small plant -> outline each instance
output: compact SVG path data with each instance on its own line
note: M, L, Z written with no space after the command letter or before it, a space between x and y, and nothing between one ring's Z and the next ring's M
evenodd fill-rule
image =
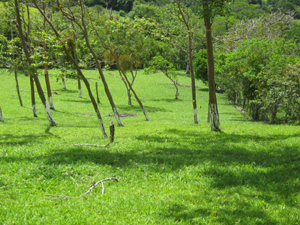
M160 55L156 55L151 62L151 65L147 68L145 70L146 73L154 72L155 74L158 70L159 71L163 72L166 77L171 80L172 83L175 87L176 88L175 99L178 99L179 94L178 87L179 82L178 84L176 73L176 70L173 65L173 64L161 56Z

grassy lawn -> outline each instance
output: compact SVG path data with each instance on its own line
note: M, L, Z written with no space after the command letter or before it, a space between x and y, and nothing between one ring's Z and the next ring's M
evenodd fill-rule
M208 92L207 87L198 81L197 89L199 124L193 124L193 117L191 89L187 87L179 87L179 100L174 100L175 89L162 74L144 75L141 70L134 86L150 117L150 121L146 121L136 101L133 101L133 106L128 106L126 91L116 72L106 72L106 76L120 114L131 113L133 117L123 117L124 127L116 126L115 142L106 148L73 145L83 143L104 145L109 141L104 138L85 88L83 86L83 98L78 98L76 79L67 79L67 89L63 91L61 82L56 82L55 77L56 71L51 71L52 90L58 93L53 95L55 109L53 114L57 127L50 127L38 97L37 102L38 117L34 118L31 111L29 79L23 75L19 76L24 106L19 106L13 74L0 69L0 103L5 121L0 123L0 224L159 224L256 224L300 224L300 126L270 125L249 121L227 101L224 94L218 94L218 100L222 133L210 132L210 126L207 122L207 106ZM99 107L108 132L109 121L114 118L108 116L113 114L96 71L85 71L95 93L95 82L99 83L100 101ZM93 183L109 177L119 178L119 182L113 181L104 182L105 194L102 194L101 184L94 188L92 193L80 197ZM190 86L190 79L180 72L178 79L185 86ZM46 195L70 196L75 198L50 197ZM40 77L44 87L44 79Z

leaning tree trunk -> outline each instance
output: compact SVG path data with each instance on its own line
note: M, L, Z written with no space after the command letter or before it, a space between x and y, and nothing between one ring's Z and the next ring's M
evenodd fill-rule
M127 94L128 100L128 105L130 105L131 107L132 103L131 96L131 92L129 87L126 81L122 75L120 70L119 69L119 74L121 78L121 79L123 82L125 86Z
M110 51L113 56L117 66L120 71L126 82L129 87L130 90L133 94L140 107L141 108L144 115L147 121L149 121L150 120L146 111L141 101L137 95L126 75L125 71L123 69L120 65L119 60L116 54L115 53L110 47L106 46Z
M87 88L88 92L90 98L95 111L104 137L108 137L107 136L102 118L96 101L92 93L89 82L88 81L82 72L76 61L72 55L68 50L66 46L62 40L60 35L52 23L43 12L39 7L35 0L34 3L34 4L41 14L45 19L52 29L58 39L61 41L63 50L72 62L78 74L85 84L86 88Z
M88 34L88 31L84 20L85 20L84 16L83 15L83 6L81 1L81 14L82 18L81 20L82 26L77 23L77 21L73 21L82 29L83 33L86 43L87 46L93 56L94 59L103 84L104 86L105 92L107 96L111 106L114 113L114 115L117 121L120 126L124 126L123 122L122 122L117 109L116 107L112 96L107 83L99 62L97 54L96 54L91 45L90 42Z
M49 105L50 105L50 109L54 109L54 106L53 101L51 88L49 76L48 67L47 51L47 47L45 39L43 42L44 52L44 72L46 85L48 97ZM46 29L46 23L45 18L43 22L43 26L44 32ZM43 8L45 14L46 12L46 10L44 2L43 3Z
M35 99L35 94L34 81L33 77L31 74L29 75L30 81L31 97L31 101L33 114L34 117L37 117L37 113Z
M18 68L14 68L15 77L16 85L17 92L19 100L21 106L23 106L22 99L21 97L19 85L18 78L17 74L19 74L17 72Z
M209 114L211 129L213 131L220 131L219 113L218 112L216 93L215 89L214 72L214 64L213 47L212 40L211 25L210 14L204 16L204 20L206 29L207 51L208 69L208 73L209 93ZM207 0L203 3L204 12L209 13L208 5Z
M35 84L40 98L44 106L45 111L51 126L56 126L56 124L54 120L50 109L47 102L41 85L38 77L36 69L33 67L32 66L30 73L33 78ZM17 26L20 36L22 44L23 49L27 60L28 65L32 65L32 61L30 53L28 47L27 42L26 44L25 37L23 31L21 18L19 9L18 0L15 0L15 9L17 20ZM29 9L27 7L28 14L28 18L29 16ZM29 25L29 20L28 23Z
M18 68L16 64L15 63L14 70L15 77L17 92L19 100L21 106L23 106L22 100L20 92L19 84L18 79ZM11 39L12 41L14 37L13 32L12 18L10 18L10 22L11 34ZM15 59L15 56L13 56L13 59Z
M119 59L111 47L109 47L101 37L95 28L91 20L92 29L94 30L96 35L104 46L109 50L114 59L116 63L117 67L121 73L135 98L141 108L144 115L147 121L149 121L150 120L144 107L141 101L137 95L126 75L126 74L122 67L120 66ZM86 23L85 25L83 14L84 7L83 2L84 1L80 0L82 17L81 21L82 23L82 30L84 34L85 38L87 38L88 37L87 32ZM96 54L95 53L90 47L91 47L88 40L87 43L87 45L90 49L92 54ZM102 76L103 73L100 66L99 68L98 65L97 66L101 76ZM96 60L96 64L97 64L99 64L98 60Z

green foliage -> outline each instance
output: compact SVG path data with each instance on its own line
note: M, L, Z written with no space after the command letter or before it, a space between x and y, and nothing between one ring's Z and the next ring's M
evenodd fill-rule
M176 90L175 99L178 99L179 93L178 88L178 84L176 71L172 63L171 63L160 55L156 55L151 62L151 65L143 70L147 73L156 73L157 71L161 71L167 78L171 80L172 84L175 86Z
M203 83L207 84L208 80L207 67L207 50L205 49L200 49L195 55L193 61L193 63L195 75L196 78L201 80Z
M145 70L146 73L157 73L155 72L160 71L162 72L167 76L173 78L171 79L176 79L176 71L172 63L171 63L167 60L161 56L159 55L156 56L152 58L154 59L151 62L151 66L150 66L147 68Z
M275 11L280 10L284 12L291 11L295 11L295 16L298 20L300 17L300 4L299 0L269 0L267 1L268 5L267 6L269 11Z
M220 60L220 68L217 81L223 88L227 90L231 98L243 98L249 100L249 109L254 119L267 121L272 123L276 122L279 112L285 112L285 119L295 112L299 110L299 104L298 99L300 98L299 85L299 80L287 72L289 68L294 66L298 59L294 57L297 49L295 44L287 42L283 39L268 40L264 39L251 39L241 42L235 52L230 53L226 55L225 59ZM294 117L294 122L299 120L299 114L297 118ZM233 99L236 102L241 102L241 100Z

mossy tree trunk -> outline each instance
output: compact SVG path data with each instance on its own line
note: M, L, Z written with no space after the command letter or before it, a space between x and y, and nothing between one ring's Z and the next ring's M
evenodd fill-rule
M211 129L213 131L221 131L220 126L218 109L217 104L216 92L214 76L215 71L214 68L213 44L212 41L212 33L211 28L212 30L211 17L211 10L208 6L208 0L204 0L203 3L204 17L204 21L206 29L207 52L208 68L208 73L209 95L209 114Z

